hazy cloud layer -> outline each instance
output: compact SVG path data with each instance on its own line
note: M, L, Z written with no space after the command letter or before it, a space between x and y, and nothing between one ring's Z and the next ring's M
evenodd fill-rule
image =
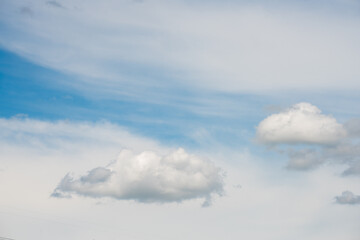
M354 137L360 137L360 119L358 118L356 119L352 119L348 121L344 124L344 126L348 132L349 136Z
M360 23L356 10L360 5L354 1L335 1L331 4L322 1L312 2L284 1L280 9L277 1L272 2L266 1L229 1L218 3L214 1L141 1L120 0L90 1L71 0L49 1L30 0L25 2L13 0L3 0L0 10L0 22L4 28L0 32L2 36L0 42L2 46L42 65L84 77L85 80L110 89L122 90L125 84L135 83L139 86L150 86L149 82L164 85L169 84L188 85L206 89L235 92L293 89L358 89L360 73L357 62L360 54L360 35L359 31ZM155 75L139 76L144 71ZM68 11L58 11L64 5ZM28 15L33 15L33 20L29 21ZM19 16L19 9L23 9L23 14ZM24 9L31 5L31 11ZM343 14L351 12L355 14Z
M268 144L295 144L299 143L314 144L332 144L337 142L342 138L346 136L346 132L342 125L337 122L335 118L322 114L320 110L315 106L309 103L298 103L287 110L283 112L269 116L260 123L257 128L257 138L260 142Z
M348 165L350 167L343 172L343 176L357 175L360 176L360 145L358 141L360 139L345 139L343 142L335 146L323 149L321 157L325 159L330 162L340 163L344 163Z
M39 151L46 149L53 148L54 150L60 146L69 149L69 152L77 150L73 148L74 143L79 143L87 145L89 147L116 146L122 148L128 148L136 150L149 149L155 149L158 151L166 150L154 140L133 134L123 127L106 121L92 122L76 122L64 120L54 121L46 121L28 118L26 117L14 117L9 119L4 118L0 118L0 138L7 140L7 143L14 143L23 144L26 146L32 146Z
M290 150L288 151L289 161L287 167L288 169L293 170L307 170L315 168L323 162L323 159L319 156L318 152L312 149L303 149L299 150Z
M189 154L182 149L178 149L165 156L161 156L154 152L148 151L136 154L129 150L122 150L117 160L106 167L99 167L91 170L86 174L76 179L69 174L64 177L52 195L55 197L68 193L74 193L85 196L97 198L102 197L109 197L118 199L133 200L140 202L156 202L160 203L169 202L180 202L187 199L200 198L205 198L204 206L208 206L211 202L211 194L221 195L223 191L223 180L221 169L206 161L194 155Z
M360 195L356 195L350 191L346 191L342 192L342 195L335 197L336 202L340 204L349 204L351 205L360 204Z
M66 121L41 121L29 119L1 119L0 123L0 189L1 195L0 213L0 225L3 236L15 239L44 240L55 240L104 239L109 240L128 239L148 239L150 235L159 240L163 240L176 239L219 240L230 234L232 238L258 240L269 239L314 240L325 239L329 240L350 239L357 239L359 213L347 205L343 207L332 204L331 200L345 189L360 189L360 182L352 178L340 178L332 173L333 168L298 175L290 178L276 165L266 163L248 152L242 152L237 148L230 152L217 147L200 153L208 155L215 159L223 159L221 165L227 172L225 188L226 196L216 200L214 206L205 210L198 207L202 199L185 201L181 204L137 204L132 201L120 201L104 198L99 199L80 197L73 193L64 192L59 196L68 199L48 198L68 170L81 174L72 180L88 182L90 187L96 182L106 182L108 178L108 170L115 171L111 165L106 166L107 161L116 158L125 143L137 153L141 152L145 149L152 149L159 156L166 156L169 149L163 153L144 139L124 135L122 129L113 124ZM117 174L112 172L110 179Z

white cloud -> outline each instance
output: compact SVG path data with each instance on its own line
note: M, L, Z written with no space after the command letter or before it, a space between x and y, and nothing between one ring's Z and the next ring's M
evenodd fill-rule
M86 174L77 179L75 179L68 174L63 179L55 190L53 194L68 193L76 193L80 195L98 198L101 197L109 197L118 199L135 200L141 202L180 202L187 199L200 198L205 198L204 206L209 205L212 194L216 194L221 195L223 191L223 179L220 168L194 155L188 154L182 149L178 149L165 156L161 156L152 151L148 151L136 154L128 150L123 150L115 162L106 167L100 167L93 169Z
M315 106L309 103L299 103L280 113L273 114L261 121L257 128L257 140L261 143L266 144L279 152L288 156L289 160L287 165L287 169L296 170L308 170L313 169L325 163L338 164L343 164L349 166L342 174L343 176L360 175L360 164L359 123L359 119L352 119L348 121L343 125L337 122L337 120L331 116L322 114L320 110Z
M348 204L352 205L356 204L360 204L360 195L356 195L350 191L344 191L341 196L336 196L335 198L337 203L342 204Z
M67 175L60 184L58 190L52 193L52 197L69 198L71 192L89 196L100 197L106 196L121 199L132 199L142 202L179 202L186 199L199 198L205 198L205 202L210 203L212 194L221 194L223 186L221 169L200 157L190 154L181 149L174 151L167 147L162 146L153 140L134 135L118 125L103 121L98 123L82 122L60 121L49 122L27 118L15 118L10 119L0 118L0 139L3 140L2 147L7 151L11 151L13 145L19 145L45 155L57 153L60 149L69 156L64 157L63 166L67 166L66 171L71 171L79 172L94 166L104 165L116 156L121 149L132 149L122 151L115 162L105 167L94 168L85 175L76 180ZM75 154L80 154L88 157L90 161L82 161L82 165L73 165L65 160ZM101 149L102 155L97 154Z
M337 122L335 118L322 114L320 110L315 106L309 103L298 103L283 112L269 116L260 123L257 128L257 139L261 142L267 144L296 144L300 143L311 144L334 144L346 136L346 132L343 126Z
M135 135L116 125L103 122L96 123L63 121L42 121L31 119L2 119L0 126L0 194L0 224L3 236L15 239L45 240L80 239L148 239L150 235L155 239L186 239L213 240L221 239L229 234L238 239L274 239L311 240L326 239L330 240L347 239L355 240L358 235L358 213L351 208L342 208L333 204L334 191L340 193L344 189L359 189L359 181L355 181L351 178L340 178L332 173L341 171L343 167L328 165L305 174L296 174L282 169L276 164L268 164L268 159L255 158L250 153L237 148L232 151L223 148L213 147L196 153L196 156L206 156L226 171L225 197L219 198L214 206L206 209L199 208L204 199L185 200L182 204L138 204L133 201L118 201L111 198L96 199L88 197L79 197L73 193L71 199L67 192L60 196L68 199L60 199L49 196L68 170L81 173L96 166L103 166L80 176L74 180L84 179L92 185L96 182L106 181L111 165L104 166L108 162L116 160L120 149L125 148L133 149L133 157L138 156L145 149L150 149L160 157L169 155L170 149L156 145L155 141ZM236 184L241 184L241 189L233 188Z

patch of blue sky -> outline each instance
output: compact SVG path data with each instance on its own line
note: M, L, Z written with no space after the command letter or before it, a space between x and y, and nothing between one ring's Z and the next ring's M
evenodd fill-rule
M339 87L337 90L329 90L325 91L321 89L314 90L310 89L306 92L302 91L298 91L295 89L286 91L286 93L277 91L271 92L271 103L267 108L272 112L277 112L287 108L297 103L302 102L308 102L316 106L321 110L323 114L332 116L337 119L340 123L344 123L349 120L355 118L360 118L360 108L358 107L358 103L360 100L360 96L356 89L352 90L344 90Z
M44 119L57 119L62 118L67 115L76 117L76 112L72 110L78 106L89 107L89 102L79 96L75 97L71 95L63 89L59 89L53 88L51 84L47 84L47 82L61 78L62 75L50 70L33 64L9 52L2 50L0 53L0 100L1 108L0 112L2 117L10 117L19 114L25 114L29 116ZM66 106L71 106L71 109Z
M269 115L278 112L299 102L309 102L319 107L326 114L330 114L344 122L350 118L359 117L355 104L360 100L356 93L329 92L325 95L318 91L303 93L295 91L277 92L271 92L262 95L245 93L241 94L212 92L198 89L191 89L181 85L141 85L119 82L115 82L107 86L97 79L93 81L82 81L80 76L62 73L33 63L6 50L0 50L0 116L9 118L20 114L24 114L32 118L47 120L53 120L66 119L74 121L99 121L104 120L124 126L132 132L155 139L166 145L177 147L185 147L189 149L208 148L214 145L221 145L234 149L248 149L268 158L275 158L266 149L253 143L257 124ZM155 77L160 82L166 82L166 77L160 73L151 69L138 68L139 75L135 75L136 68L132 67L129 71L134 79L150 78L152 83ZM338 94L343 97L337 99Z
M12 117L16 115L23 114L29 117L47 120L69 119L75 121L93 121L106 120L123 126L136 133L156 139L168 145L194 148L209 144L214 144L215 138L217 143L235 147L243 146L248 144L255 132L255 125L265 116L258 110L266 102L265 98L248 95L233 95L199 92L192 92L188 89L182 89L172 88L151 90L146 97L138 98L120 94L97 91L95 87L82 91L75 87L71 87L64 83L73 82L76 77L55 71L32 63L6 50L0 50L0 117ZM161 96L155 101L151 101L152 96Z

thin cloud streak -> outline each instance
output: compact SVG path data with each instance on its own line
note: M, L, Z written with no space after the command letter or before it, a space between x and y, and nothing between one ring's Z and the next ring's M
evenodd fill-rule
M33 21L17 16L16 10L24 6L18 1L5 1L1 22L10 30L2 33L5 37L1 39L1 45L42 65L83 77L96 85L120 91L125 84L139 88L153 86L159 87L177 85L217 91L234 92L265 92L270 89L282 90L289 89L349 89L359 88L360 72L356 64L360 49L358 44L360 40L359 21L358 17L320 10L306 11L295 3L290 4L287 9L279 9L270 5L236 3L220 7L210 4L204 8L179 2L147 1L137 4L130 1L111 1L103 2L89 1L85 4L79 1L64 1L64 5L69 6L69 11L57 11L44 6L43 2L34 1L32 8L35 13Z

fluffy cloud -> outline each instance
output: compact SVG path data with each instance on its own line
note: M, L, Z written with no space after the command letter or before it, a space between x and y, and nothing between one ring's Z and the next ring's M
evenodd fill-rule
M309 103L298 103L285 111L280 113L271 115L262 121L257 128L257 138L260 142L268 144L295 144L299 143L312 144L334 144L346 136L346 132L343 126L337 122L335 118L322 114L320 110L315 106Z
M135 204L129 201L116 201L109 199L98 199L79 197L72 193L65 192L59 196L67 198L74 196L70 199L49 198L49 195L69 169L77 173L86 173L75 179L93 182L104 181L107 177L108 170L113 170L111 166L106 166L105 159L116 159L119 153L119 148L130 148L137 153L145 149L150 149L163 156L169 149L162 152L146 139L124 133L122 129L113 124L64 121L45 121L13 119L2 119L0 126L0 189L1 197L0 211L7 214L0 214L0 225L3 236L19 239L39 240L118 239L148 239L150 235L159 240L193 238L199 240L210 240L221 239L230 232L236 239L266 239L319 240L357 239L359 214L350 207L339 210L330 200L334 197L334 189L340 193L344 189L359 189L360 182L349 178L339 178L326 169L320 177L317 173L303 174L291 179L284 175L282 169L264 162L237 148L234 153L217 147L202 153L225 161L220 164L227 172L225 191L227 196L218 200L215 206L204 211L198 205L201 199L185 201L181 204ZM240 183L242 187L240 190L232 186ZM97 169L88 174L83 171ZM313 234L314 227L321 227ZM110 178L117 174L112 172ZM103 166L99 170L95 166Z
M73 193L90 197L109 197L117 199L121 199L134 200L140 202L180 202L187 199L200 198L205 198L204 206L208 206L211 202L211 195L216 194L221 195L223 191L223 178L221 173L221 169L215 166L211 163L196 156L187 153L182 149L178 149L165 156L161 156L154 152L148 151L136 154L129 150L122 150L116 161L105 167L99 167L91 170L86 174L78 178L74 178L68 174L64 177L52 195L55 197Z
M315 106L309 103L299 103L284 111L270 116L260 122L257 128L257 137L258 141L265 144L274 146L282 153L288 156L289 160L287 165L287 169L296 170L307 170L315 168L324 163L329 163L344 164L349 167L343 172L342 176L355 175L360 175L360 150L359 137L360 121L357 119L352 119L343 124L338 123L332 116L325 115Z
M45 121L21 117L15 117L10 119L0 118L0 150L5 160L4 154L24 154L23 158L25 163L28 152L42 157L46 164L52 164L51 158L55 158L61 162L56 168L57 174L49 175L49 187L50 193L59 182L59 179L63 178L56 190L52 192L51 196L57 198L71 198L73 193L86 196L99 197L107 196L119 199L131 199L141 202L179 202L186 199L199 198L205 198L204 205L209 205L213 194L221 195L223 188L223 179L222 170L212 163L190 154L181 149L173 151L151 139L135 135L118 125L103 121L97 123L64 121ZM81 177L75 178L70 175L63 176L69 170L80 173L87 169L92 169ZM104 159L115 159L118 155L117 160L104 167ZM119 149L132 149L132 151L124 150L119 154ZM2 163L1 169L6 168L6 164ZM149 148L153 151L143 151ZM93 166L102 166L93 169L92 170ZM76 162L73 158L79 158Z
M344 191L341 196L336 196L335 199L337 203L342 204L349 204L353 205L356 204L360 204L360 196L358 195L356 195L350 191Z

